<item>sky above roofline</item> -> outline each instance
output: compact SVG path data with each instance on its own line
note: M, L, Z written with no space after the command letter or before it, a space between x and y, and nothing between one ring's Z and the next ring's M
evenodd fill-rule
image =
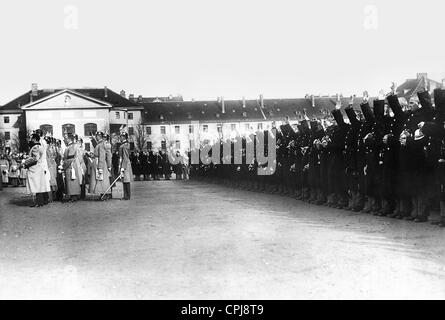
M361 95L365 89L375 96L381 88L388 90L392 80L399 84L421 72L428 73L430 78L440 82L445 76L443 55L445 44L439 36L443 30L442 15L445 4L439 0L423 0L421 6L411 6L400 0L348 0L328 1L316 0L303 2L280 0L273 1L233 0L220 1L204 0L125 1L47 0L43 1L17 0L2 4L0 12L0 44L2 51L0 62L0 106L31 89L31 83L36 82L40 88L57 88L108 87L118 93L123 89L129 94L148 96L163 96L182 94L185 100L213 100L222 95L227 99L256 99L261 92L265 98L292 98L303 97L307 94L325 94Z

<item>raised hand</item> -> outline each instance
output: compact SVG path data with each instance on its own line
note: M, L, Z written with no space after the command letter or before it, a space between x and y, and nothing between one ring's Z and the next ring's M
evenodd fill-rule
M369 100L369 95L368 91L364 91L363 93L363 97L362 101L363 103L367 103Z
M380 100L384 100L386 95L383 89L379 91L379 94L378 99Z
M304 120L308 120L309 121L310 120L309 117L308 117L306 112L306 108L303 109L303 114Z
M352 107L354 103L355 95L352 95L350 98L349 102L349 106Z
M394 95L396 94L396 90L397 86L396 86L395 82L391 82L391 86L390 89L391 89L388 95Z
M341 108L341 100L339 95L337 93L337 98L335 108L336 110L340 110Z

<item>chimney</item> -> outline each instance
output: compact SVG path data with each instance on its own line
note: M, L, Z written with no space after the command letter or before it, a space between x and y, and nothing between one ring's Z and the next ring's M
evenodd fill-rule
M134 94L129 94L129 100L134 101Z
M313 107L315 107L315 99L314 95L311 95L312 108Z
M242 98L242 103L243 103L242 107L245 108L246 108L246 104L245 97L244 95Z
M122 90L121 89L120 94L123 98L126 98L126 94L124 90Z
M417 73L417 80L421 80L423 78L427 78L427 73Z
M260 94L260 107L263 108L264 108L264 103L263 96L264 95Z
M32 83L31 90L31 96L33 97L37 97L38 95L38 87L37 83Z
M222 112L224 115L225 112L225 108L224 97L221 97L221 102Z
M139 103L142 103L143 99L142 95L139 95L137 99L138 104Z
M108 96L108 91L107 86L104 86L104 97L107 98Z

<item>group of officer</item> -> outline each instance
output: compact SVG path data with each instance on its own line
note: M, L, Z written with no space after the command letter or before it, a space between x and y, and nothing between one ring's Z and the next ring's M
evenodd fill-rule
M394 218L423 222L427 221L431 208L440 208L441 220L434 222L445 228L445 89L434 89L434 100L430 95L425 81L408 104L396 96L394 83L386 96L382 91L378 98L371 101L365 92L358 111L353 108L353 96L348 106L344 108L345 120L340 98L328 118L310 120L307 116L292 127L287 118L279 128L274 127L276 146L276 158L272 175L257 175L258 168L271 165L267 163L259 163L255 156L252 162L246 163L246 151L249 143L258 144L257 134L241 138L243 150L243 164L234 164L232 153L231 164L191 164L191 178L220 182L232 186L257 191L286 194L311 203ZM266 139L264 152L268 151ZM265 131L264 135L272 134Z
M26 185L29 192L34 195L35 202L31 207L40 207L54 201L64 201L71 202L86 199L87 190L92 196L97 195L99 200L106 200L111 198L113 183L118 177L123 181L123 200L129 200L131 195L130 184L133 178L130 157L130 147L127 133L121 133L120 138L118 168L118 175L113 175L111 145L109 137L102 132L98 132L91 137L95 152L86 152L82 141L77 135L69 133L64 135L64 147L61 141L49 136L45 136L42 130L38 129L32 135L29 144L30 149L28 157L21 162L20 166L27 169Z

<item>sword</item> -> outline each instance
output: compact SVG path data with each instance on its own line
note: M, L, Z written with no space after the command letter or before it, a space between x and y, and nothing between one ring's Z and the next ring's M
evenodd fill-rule
M112 187L123 175L122 171L121 174L112 182L114 183L111 183L109 188L104 192L100 198L100 200L103 200L103 198Z

